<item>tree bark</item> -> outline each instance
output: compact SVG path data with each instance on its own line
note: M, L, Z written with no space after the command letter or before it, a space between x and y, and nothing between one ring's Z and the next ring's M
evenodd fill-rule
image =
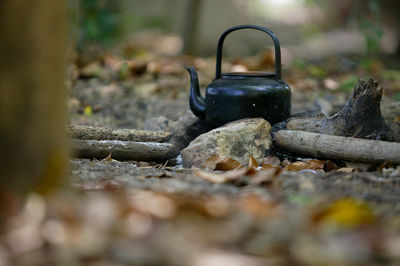
M166 160L176 156L178 152L174 145L167 143L139 142L111 140L72 140L72 147L78 157L93 159L91 158L103 159L111 153L111 158L119 160L138 160L145 161L149 160L151 161Z
M382 96L382 88L378 87L378 83L371 79L367 82L359 80L353 92L353 94L341 111L330 117L318 118L297 118L289 119L287 125L287 129L292 130L298 130L332 135L391 141L400 141L400 126L398 122L384 120L381 113L380 104Z
M280 147L288 151L298 154L308 155L318 158L338 159L351 161L364 162L385 162L390 161L394 163L400 163L400 143L394 143L383 141L337 136L300 131L284 130L280 130L275 135L275 144Z
M100 127L85 126L75 125L69 125L69 132L71 137L76 139L87 140L116 140L127 141L150 142L167 142L171 137L171 133L162 131L137 130L131 129L116 129Z
M34 0L24 1L0 1L0 87L0 172L2 177L0 181L0 194L26 193L33 190L46 192L55 187L66 173L68 161L65 125L66 120L65 95L65 79L67 40L67 1L59 0L48 1Z
M185 17L183 34L184 44L184 52L191 54L195 53L198 34L198 25L200 20L201 8L203 0L187 0L187 7Z

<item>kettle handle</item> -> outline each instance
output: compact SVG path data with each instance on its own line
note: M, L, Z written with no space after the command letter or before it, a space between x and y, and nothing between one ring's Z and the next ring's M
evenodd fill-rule
M216 70L216 79L221 78L221 65L222 57L223 43L227 35L232 32L237 30L244 29L254 29L265 32L266 33L272 38L274 44L275 50L275 75L277 80L281 80L281 54L279 40L278 40L276 35L270 30L266 28L260 26L254 25L240 25L228 29L221 35L219 40L217 49Z

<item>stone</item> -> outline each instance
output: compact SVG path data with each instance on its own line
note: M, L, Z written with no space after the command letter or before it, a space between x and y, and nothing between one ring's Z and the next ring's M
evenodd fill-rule
M216 155L228 157L237 160L243 165L247 165L249 160L250 155L259 161L267 155L270 150L272 145L271 132L271 126L269 122L260 118L252 118L234 121L201 135L195 139L184 149L181 152L183 162L183 166L189 168L193 166L202 168L205 161L211 157Z

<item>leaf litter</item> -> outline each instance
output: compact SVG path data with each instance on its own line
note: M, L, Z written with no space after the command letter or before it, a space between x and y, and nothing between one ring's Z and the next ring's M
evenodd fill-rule
M163 164L157 166L156 172L150 172L154 164L141 163L136 166L147 165L137 176L130 171L122 172L112 164L122 165L122 162L101 163L110 171L96 170L101 179L99 187L89 182L78 188L85 193L72 200L62 197L52 202L46 202L48 215L43 231L45 238L44 253L56 245L72 248L73 264L101 265L106 264L159 265L209 265L216 262L243 265L367 265L379 261L399 263L399 235L397 227L399 194L399 168L388 166L378 167L379 179L365 174L369 169L353 165L347 167L347 173L339 173L344 170L343 164L322 160L291 162L287 160L281 162L278 157L270 156L255 163L249 158L249 166L245 167L229 158L213 158L201 169L194 169L195 179L207 180L202 191L195 180L189 179L187 186L179 182L192 174L191 170L180 176L171 170L171 178L166 178ZM178 101L187 102L187 95L185 73L179 60L196 66L204 80L212 80L215 58L163 58L155 60L153 53L145 53L142 57L125 60L109 55L105 56L80 73L82 77L78 80L75 98L79 117L72 118L79 122L104 125L141 127L147 117L161 115L176 118L182 115L169 105L161 109L162 99L168 99L171 105L177 105ZM288 80L293 88L293 107L297 110L311 108L316 88L320 86L339 101L334 105L340 105L350 80L359 77L357 73L335 75L306 64L303 71L288 68ZM260 70L255 68L273 68L273 59L268 51L248 60L226 62L227 69ZM100 100L90 95L98 93L101 87L117 80L116 92L110 93ZM244 180L251 185L227 195L223 189ZM380 224L375 210L394 216L393 220L387 219L386 227L374 228ZM295 208L289 208L285 201L292 196L305 201L304 205L294 204ZM398 78L385 81L392 95L399 87ZM279 185L278 192L282 198L275 198L268 192ZM0 256L8 246L0 242ZM81 213L92 213L85 217L73 212L80 208ZM119 187L118 194L127 188L126 195L115 194L115 187ZM102 197L93 197L93 189L102 193ZM100 101L103 108L97 112L94 107ZM22 237L13 246L29 240ZM173 194L177 191L184 194L183 199ZM91 171L82 171L81 175L91 176ZM86 106L91 106L93 112L84 112ZM65 261L65 257L60 258L53 254L55 260ZM145 105L152 96L157 100ZM138 180L143 183L128 183L128 181ZM187 198L193 191L196 198ZM140 191L139 187L154 191ZM34 245L39 246L44 241L40 240ZM137 100L137 108L131 108ZM167 194L156 192L163 189ZM116 114L111 119L107 114ZM19 252L14 257L23 257ZM59 239L48 236L59 235ZM145 100L134 97L141 95ZM102 220L108 221L100 226ZM132 114L136 115L133 122Z

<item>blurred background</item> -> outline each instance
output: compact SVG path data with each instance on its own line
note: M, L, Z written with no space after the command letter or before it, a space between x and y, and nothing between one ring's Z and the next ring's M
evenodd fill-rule
M124 127L143 127L148 117L162 115L175 120L188 110L187 101L189 86L189 78L183 66L194 65L198 71L202 88L206 87L214 77L216 48L219 36L229 27L242 24L254 24L264 26L275 32L281 42L283 78L292 87L293 97L292 113L314 108L315 101L322 98L337 105L342 104L359 78L376 78L385 88L385 99L400 99L399 75L400 37L400 5L399 1L358 0L354 1L342 0L338 1L290 0L275 1L271 0L238 1L232 0L158 0L147 2L136 0L100 1L88 0L82 1L70 0L70 39L75 51L74 58L75 66L70 79L72 85L70 106L73 121L78 123ZM268 36L253 30L241 30L229 35L224 44L223 71L273 71L274 57L272 42ZM107 97L114 98L117 90L131 98L130 102L114 101L111 105ZM102 121L83 116L85 114L97 115ZM179 100L171 104L164 104L162 100ZM117 121L108 117L112 112ZM139 107L134 101L142 102ZM154 97L157 103L151 101Z
M71 22L75 27L73 34L77 40L79 51L87 53L91 49L110 49L119 44L123 46L125 57L133 56L141 50L151 49L166 55L175 55L186 52L204 56L214 55L217 38L226 29L234 25L247 24L262 25L271 29L279 36L283 47L289 51L291 55L304 58L316 58L333 54L342 55L359 55L367 53L390 54L400 53L399 46L399 16L400 5L397 1L361 0L350 1L346 0L335 1L325 0L320 1L310 0L284 0L280 1L268 0L240 1L236 0L157 0L150 2L135 0L100 1L88 0L82 1L70 0ZM235 35L227 46L227 55L238 56L254 54L266 45L265 37L259 34L241 33Z

